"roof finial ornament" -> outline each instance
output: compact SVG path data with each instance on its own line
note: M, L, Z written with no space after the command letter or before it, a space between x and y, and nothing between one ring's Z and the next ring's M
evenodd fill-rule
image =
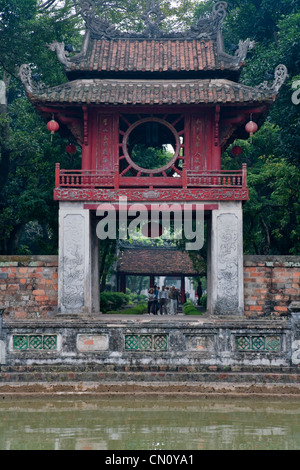
M39 79L34 79L34 76L32 76L31 68L28 64L24 64L20 66L18 74L26 92L29 94L37 94L42 92L46 89L46 85L38 78Z
M268 82L269 81L265 81L259 85L258 86L257 88L262 91L271 94L277 95L280 89L286 80L288 76L288 71L286 66L282 64L281 64L276 67L274 74L274 78L275 77L273 82L270 86Z
M221 1L214 4L213 9L213 16L218 22L222 22L225 18L227 14L227 4L225 1Z
M225 1L221 1L214 4L212 14L208 16L200 16L196 22L191 28L190 32L190 36L199 39L216 39L216 36L222 27L222 23L225 18L227 14L227 4Z
M160 25L165 18L165 15L162 13L159 2L156 0L148 0L147 4L147 8L145 12L142 16L142 18L145 22L146 26L144 33L146 37L154 38L161 35Z
M112 37L119 37L119 32L115 26L109 21L104 18L97 16L96 9L95 0L80 0L81 13L86 23L88 29L91 33L92 37L105 39L109 39Z

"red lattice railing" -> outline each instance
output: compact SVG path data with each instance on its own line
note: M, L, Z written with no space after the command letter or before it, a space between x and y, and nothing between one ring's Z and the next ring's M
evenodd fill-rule
M94 188L109 187L113 188L126 187L170 187L193 188L206 187L229 188L247 188L247 168L245 163L241 170L227 171L228 170L214 171L191 171L183 168L182 177L128 177L121 177L117 167L116 171L82 170L68 170L60 169L60 165L56 163L55 182L56 188Z

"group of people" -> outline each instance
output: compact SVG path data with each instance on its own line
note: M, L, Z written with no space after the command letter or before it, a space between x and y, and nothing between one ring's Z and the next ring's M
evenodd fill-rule
M178 305L180 294L178 290L173 286L170 287L166 286L162 286L162 289L158 286L154 286L154 288L150 288L148 292L148 314L159 315L175 315L177 312Z

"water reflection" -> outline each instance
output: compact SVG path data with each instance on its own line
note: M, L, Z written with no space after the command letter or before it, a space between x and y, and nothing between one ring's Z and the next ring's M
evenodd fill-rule
M235 400L181 399L159 397L155 399L137 398L57 399L21 400L2 399L0 406L0 450L16 450L20 449L37 450L151 450L157 449L170 450L255 450L298 450L300 446L300 436L299 403L295 400Z

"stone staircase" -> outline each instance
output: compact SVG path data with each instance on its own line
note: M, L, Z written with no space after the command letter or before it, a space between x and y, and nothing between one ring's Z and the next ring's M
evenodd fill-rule
M296 368L280 368L267 371L262 368L226 368L195 366L130 366L120 367L96 364L87 365L43 365L21 366L0 366L0 396L22 394L96 394L119 394L146 395L150 394L216 396L233 395L270 396L300 396L300 371Z

